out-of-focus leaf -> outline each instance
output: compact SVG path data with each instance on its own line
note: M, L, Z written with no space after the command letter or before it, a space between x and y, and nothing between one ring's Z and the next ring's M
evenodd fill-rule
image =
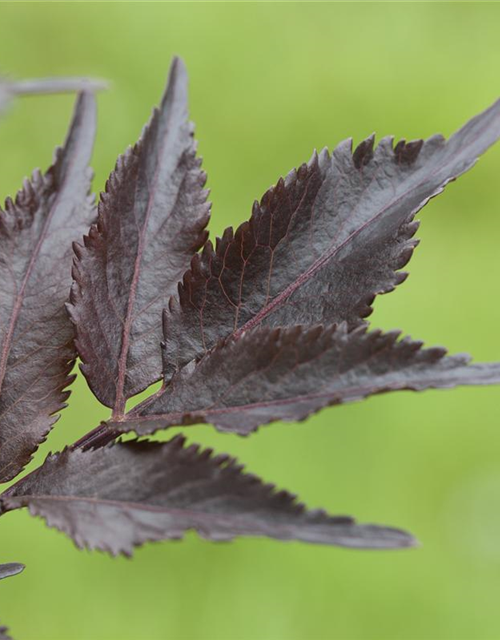
M500 101L471 120L447 141L439 134L424 141L400 142L393 148L393 138L383 138L375 150L373 136L361 143L352 154L351 139L341 143L330 156L326 149L273 186L254 207L250 220L242 224L234 234L230 227L217 242L215 251L208 242L201 256L195 258L179 289L179 296L171 301L165 322L165 335L167 346L167 378L191 360L199 357L227 335L237 335L262 323L271 327L346 321L352 328L371 312L371 304L376 294L390 291L407 276L399 271L408 261L416 244L413 236L418 226L413 217L434 196L440 193L446 184L469 169L480 155L500 137L500 105Z
M56 78L35 79L18 81L10 81L5 78L0 78L0 113L8 107L14 98L18 96L27 95L46 94L90 91L88 92L97 91L106 88L107 84L103 81L84 78L58 77Z
M9 104L10 100L10 96L8 91L5 85L0 82L0 114L4 111Z
M73 342L73 328L65 309L71 284L72 244L86 231L94 216L93 198L89 195L92 172L88 167L95 134L96 118L94 97L89 93L83 93L78 98L72 122L64 147L56 151L54 163L45 174L35 171L31 180L26 180L14 200L7 199L4 211L0 209L0 481L10 480L20 472L57 419L54 414L62 409L69 394L65 389L72 380L70 373L76 354Z
M470 364L467 355L446 356L443 348L422 349L422 343L406 338L399 340L399 332L382 333L378 331L367 332L364 325L348 333L345 323L339 327L324 327L275 329L263 326L247 332L237 340L224 340L197 364L188 365L173 378L170 385L134 409L128 416L129 422L115 422L110 426L123 431L134 430L139 434L150 433L162 427L184 424L211 423L221 430L246 435L261 425L277 420L294 421L302 419L326 406L354 401L379 393L405 389L418 391L431 388L449 388L459 385L500 383L500 363Z
M12 640L11 636L9 635L8 634L8 627L2 626L0 626L0 640Z
M18 563L6 563L4 564L0 564L0 579L2 579L16 575L20 573L25 569L25 565Z
M7 563L5 564L0 564L0 579L2 579L16 575L20 573L24 570L25 566L19 563ZM0 625L0 640L13 640L8 633L8 628L4 626Z
M159 109L155 110L138 143L121 157L108 181L99 206L99 218L82 247L77 247L78 258L74 272L75 282L70 309L71 316L77 327L77 347L83 363L82 370L97 398L117 415L123 414L126 400L161 378L161 313L195 252L203 245L207 236L205 229L209 216L209 206L206 202L205 175L200 168L201 160L197 158L192 125L187 118L187 76L183 63L176 58L171 67L168 85Z
M116 444L93 451L70 450L48 457L44 464L0 497L0 509L7 511L27 506L31 514L42 516L48 525L64 531L81 547L104 550L114 554L130 554L135 546L150 541L181 538L187 530L194 529L204 538L220 541L230 540L237 536L262 536L284 540L293 540L358 548L388 549L412 546L415 542L412 536L400 530L374 525L357 525L351 517L331 516L320 510L308 510L290 494L243 472L235 460L226 455L212 456L212 450L199 451L197 446L184 447L185 439L178 436L167 443L136 441Z

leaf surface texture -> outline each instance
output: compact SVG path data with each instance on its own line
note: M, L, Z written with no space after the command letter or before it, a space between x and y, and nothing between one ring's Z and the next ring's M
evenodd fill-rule
M277 420L294 421L301 420L327 406L359 400L374 394L407 389L417 391L432 388L450 388L459 385L499 384L500 380L500 363L470 364L468 355L447 356L444 348L422 349L422 343L406 338L399 340L399 332L383 333L379 331L367 332L365 325L349 332L344 324L339 327L324 327L275 329L262 327L249 331L239 338L223 341L197 364L192 363L176 374L169 385L130 413L127 422L114 422L112 426L123 431L134 430L139 434L150 433L160 428L182 424L211 423L220 430L246 435L261 425Z
M99 203L99 217L82 246L76 248L78 259L74 271L75 281L70 312L77 327L77 347L83 363L82 370L93 392L102 403L114 410L115 415L123 415L126 400L161 378L161 313L195 252L203 245L207 236L205 229L209 215L209 206L206 201L205 174L200 168L201 160L197 158L192 126L187 117L187 76L182 61L175 59L171 68L168 84L160 108L155 110L138 143L119 158Z
M96 118L94 96L84 92L78 99L65 145L56 151L54 163L44 175L37 171L26 181L14 200L7 199L4 210L0 209L0 481L10 480L22 469L57 419L56 413L62 409L69 394L65 389L71 381L70 373L76 354L73 342L73 328L65 308L71 286L72 242L80 238L92 221L94 214L93 198L89 194L92 174L88 166L94 141Z
M447 141L439 135L393 146L393 138L383 138L375 149L373 136L362 142L353 153L350 140L343 142L330 155L326 149L273 186L254 207L250 220L242 224L234 234L230 227L217 242L215 250L209 242L201 255L195 258L165 316L166 366L167 378L192 359L198 359L222 338L262 325L273 327L347 322L350 328L357 326L371 311L371 304L376 294L390 291L407 276L399 271L409 260L416 243L413 237L418 225L413 216L434 196L440 193L446 184L469 169L480 155L500 137L500 101L471 120Z
M2 512L28 506L32 515L42 516L48 525L64 531L81 547L104 550L114 554L131 554L133 547L149 541L180 538L191 528L209 540L226 541L238 536L257 536L360 548L386 549L412 546L416 542L408 533L388 527L356 524L349 516L331 516L320 510L308 510L290 494L245 473L235 460L226 455L213 456L211 450L201 450L193 445L186 447L184 438L179 436L166 443L135 441L116 444L93 451L69 450L49 457L42 466L0 497Z

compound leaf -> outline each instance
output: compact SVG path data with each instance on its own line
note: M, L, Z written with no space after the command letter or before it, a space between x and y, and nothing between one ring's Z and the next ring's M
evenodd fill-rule
M197 446L184 447L185 439L179 436L166 443L135 441L115 444L92 451L70 450L48 457L44 464L0 497L0 507L3 512L27 506L32 515L42 516L49 525L67 533L79 547L104 550L114 555L120 553L131 554L133 547L149 541L181 538L187 530L195 529L201 537L222 542L238 536L262 536L284 540L293 540L358 548L386 549L412 546L415 542L411 535L399 530L375 525L358 525L351 517L331 516L320 510L308 510L290 494L243 472L235 460L226 455L212 456L212 450L199 451Z

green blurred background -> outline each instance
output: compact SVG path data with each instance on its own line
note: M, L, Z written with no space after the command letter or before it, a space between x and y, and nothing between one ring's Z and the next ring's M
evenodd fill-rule
M482 388L375 397L363 403L326 410L302 424L275 424L246 439L216 434L209 426L190 429L190 439L236 454L256 474L296 492L311 505L409 529L424 543L420 549L400 552L360 552L262 540L240 540L230 544L208 544L190 533L185 541L150 545L137 551L133 560L78 551L69 539L22 512L7 515L0 523L0 562L21 561L28 566L23 575L0 583L0 619L19 640L483 640L500 639L500 436L497 422L499 390ZM109 78L113 88L99 97L100 125L94 159L96 192L100 190L119 153L135 140L163 89L172 54L182 54L190 72L192 112L214 202L212 234L247 218L253 201L281 175L310 157L313 147L331 146L351 135L357 142L373 132L411 138L443 132L446 136L500 95L500 4L488 4L166 3L0 4L0 70L18 77L79 74ZM421 245L410 264L411 276L394 294L378 298L372 323L383 328L400 328L430 345L445 344L453 352L467 350L480 360L500 359L499 320L500 144L422 212ZM14 192L32 168L48 166L54 145L63 139L71 111L71 96L23 98L0 123L0 190L2 198ZM79 378L69 406L36 460L72 441L108 416Z

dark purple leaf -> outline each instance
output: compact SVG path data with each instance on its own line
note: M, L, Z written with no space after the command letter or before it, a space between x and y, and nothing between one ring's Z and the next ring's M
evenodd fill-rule
M88 165L92 150L96 124L95 99L89 92L78 98L70 130L64 147L57 150L53 166L43 175L37 170L30 181L26 180L14 201L7 199L4 212L0 208L0 481L10 480L20 472L57 419L56 413L62 409L69 394L65 389L71 381L70 372L76 355L73 343L73 329L65 309L71 283L72 243L86 231L94 215L93 200L89 195L91 172Z
M83 363L82 370L97 398L118 416L123 414L126 400L161 378L161 312L194 254L207 239L205 228L209 215L209 206L206 202L205 175L200 168L201 160L197 158L192 125L187 119L187 77L183 63L176 58L172 65L167 88L159 110L155 110L138 143L121 157L109 179L100 203L98 223L91 230L84 247L77 247L78 258L74 272L75 282L70 313L77 327L77 347Z
M348 516L331 516L320 510L308 510L290 494L243 472L235 460L226 455L212 456L212 450L201 451L194 445L184 448L185 439L179 436L167 443L139 441L116 444L93 451L69 450L49 457L41 467L18 483L0 498L0 509L7 511L27 506L31 514L44 517L48 525L64 531L81 547L104 550L114 555L121 553L130 554L135 546L151 541L182 538L186 531L193 529L206 539L226 541L238 536L259 536L349 547L383 549L413 546L415 542L412 536L400 530L373 525L358 525Z
M371 312L371 304L375 295L393 290L407 275L399 271L409 260L416 243L412 238L418 226L413 216L434 196L440 193L446 184L470 168L481 154L500 137L500 105L500 101L474 118L447 141L439 134L425 141L399 142L393 149L393 138L384 138L373 150L374 137L367 138L352 154L352 140L343 141L331 155L325 150L278 182L254 207L251 219L241 225L234 234L230 227L217 242L215 252L209 242L200 256L196 256L179 289L179 297L172 300L164 322L167 343L167 378L192 359L199 358L223 336L236 335L261 324L273 327L303 324L327 324L346 321L352 328Z
M59 77L55 78L35 79L17 81L9 80L5 78L0 78L0 113L9 106L10 102L17 96L26 95L45 94L75 92L89 91L90 92L106 88L106 82L99 80L95 80L84 78Z
M398 341L399 331L384 334L379 331L367 332L365 325L348 333L345 324L338 328L329 327L273 329L264 326L247 332L237 340L231 339L222 342L197 364L192 363L176 374L168 386L134 409L127 418L127 422L113 422L111 427L124 431L132 430L145 435L165 426L201 423L211 423L220 430L246 435L261 425L277 420L294 421L302 419L326 406L354 401L379 393L405 389L418 391L431 388L449 388L459 385L500 383L500 363L484 364L468 364L470 358L466 355L446 356L443 348L422 349L422 343L405 338Z

